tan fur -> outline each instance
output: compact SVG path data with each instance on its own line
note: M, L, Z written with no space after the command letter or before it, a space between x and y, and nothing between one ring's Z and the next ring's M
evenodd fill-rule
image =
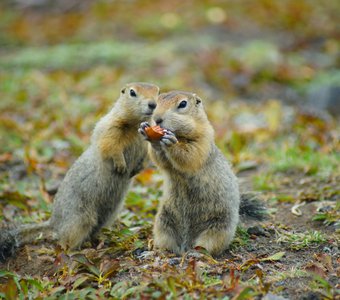
M69 171L69 180L60 188L68 190L72 186L81 190L81 195L73 195L57 197L51 220L53 226L57 227L62 221L58 219L65 214L67 205L69 207L68 216L74 211L73 216L66 220L56 229L59 242L63 247L73 249L81 245L83 241L93 236L102 226L111 224L118 214L123 204L123 198L132 176L143 168L145 157L145 150L142 146L141 140L137 131L140 120L149 120L154 108L150 109L149 105L156 105L159 88L153 84L145 83L128 83L122 89L120 95L110 112L98 121L94 129L90 147L75 164L79 170L73 172ZM91 176L80 179L91 169ZM75 206L67 201L78 202L79 210ZM137 93L133 98L130 93L131 89ZM93 157L84 159L85 155ZM126 156L130 161L125 161ZM76 200L71 201L76 196Z
M154 238L154 245L156 248L165 249L178 249L177 243L176 239L172 236L167 234L167 232L163 231L159 225L155 223L154 226L154 232L153 230ZM157 223L157 218L156 221Z
M200 234L200 235L196 240L194 243L194 247L195 247L199 246L204 248L210 253L213 255L217 255L219 254L224 250L225 250L230 243L233 237L233 236L228 233L227 231L223 230L207 230Z
M92 228L91 224L82 224L84 225L80 227L76 227L72 230L65 232L61 232L59 235L60 237L58 242L64 250L65 249L74 249L80 245L81 245L84 240L88 238Z
M97 124L96 130L99 132L94 134L96 143L101 154L104 159L112 158L115 163L117 171L122 172L126 171L126 162L123 153L125 149L139 138L136 134L136 127L140 122L140 112L135 113L133 100L129 95L129 89L133 88L136 92L140 101L144 101L144 99L153 99L156 103L156 98L159 92L159 88L153 85L145 83L132 83L134 84L129 84L123 89L119 99L116 102L120 104L118 110L113 109L111 114L106 117L104 122Z
M13 253L15 248L26 243L32 242L39 234L54 235L62 247L74 249L81 246L84 241L93 238L102 227L112 223L118 214L122 206L132 178L143 169L147 154L147 146L138 133L139 124L144 121L150 121L160 89L155 85L147 83L131 83L124 86L117 101L109 112L98 121L93 132L90 145L74 163L68 171L58 190L54 200L51 218L43 224L33 224L29 226L24 225L12 230L0 231L0 260Z
M124 149L134 142L136 138L135 128L126 127L118 122L112 119L113 123L101 137L98 141L98 146L102 155L103 159L112 158L117 168L123 172L126 168L126 162L123 153Z
M154 226L154 243L156 247L168 249L179 254L197 246L205 247L212 255L219 255L228 247L234 236L239 217L239 204L240 200L237 180L225 158L214 143L214 131L205 113L201 99L193 93L174 91L159 96L153 116L153 122L167 130L166 134L158 141L149 140L149 153L151 158L162 171L164 176L164 195L157 214ZM145 129L149 124L142 123L139 132L148 140Z
M194 173L202 167L209 155L211 148L211 144L214 138L214 132L204 113L200 115L195 115L185 114L186 120L182 127L192 127L192 131L182 133L177 130L176 135L178 142L175 146L169 148L167 158L172 166L178 170L183 172ZM188 100L193 105L195 106L196 96L191 93L174 91L169 93L160 95L158 99L158 106L154 113L154 120L159 116L166 116L168 122L172 122L170 114L173 109L183 100ZM151 150L149 150L150 155L162 169L162 165L166 162ZM168 164L165 168L169 168ZM171 130L171 125L169 129Z

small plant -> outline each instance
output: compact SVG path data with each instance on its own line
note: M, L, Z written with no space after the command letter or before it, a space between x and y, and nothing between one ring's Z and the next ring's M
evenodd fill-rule
M307 277L309 276L308 272L305 271L297 268L296 267L292 267L291 269L285 271L281 271L273 272L273 274L267 277L267 281L268 280L271 282L276 282L285 280L291 278L298 278Z
M277 179L273 176L274 175L269 173L267 174L263 174L256 176L254 176L253 181L254 187L256 190L265 191L273 191L277 189L278 189L278 184L275 179Z
M307 175L330 175L336 166L337 154L331 153L327 156L311 148L307 147L303 150L299 149L298 145L294 145L286 149L276 150L272 152L272 157L273 161L271 167L274 172L285 172L294 171L301 172Z
M318 231L308 231L304 233L298 233L285 231L279 233L279 237L277 240L278 243L283 243L288 244L288 247L293 250L299 250L303 249L307 247L312 247L316 245L324 243L327 241L326 236L322 233Z
M248 245L249 241L249 235L246 229L240 226L237 227L237 228L235 237L230 247L231 247L232 250L234 250L240 247Z
M47 281L43 282L37 279L27 276L23 277L14 273L3 270L4 271L0 271L0 279L2 283L0 286L0 299L24 299L28 298L33 299L37 298L40 294L42 292L49 286L53 284Z
M313 290L318 292L319 293L323 296L323 299L337 299L336 296L340 294L340 290L336 288L335 288L326 280L320 276L316 275L313 276L313 282L312 280L311 286Z
M313 216L312 220L315 221L321 221L326 225L336 224L335 225L336 227L340 225L340 201L337 201L334 207L327 211L322 211L318 212Z

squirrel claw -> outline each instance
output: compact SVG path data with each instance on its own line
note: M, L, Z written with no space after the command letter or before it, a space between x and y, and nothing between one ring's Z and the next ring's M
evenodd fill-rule
M148 140L148 138L145 132L142 128L139 128L138 131L142 136L145 140Z
M177 143L178 141L175 135L175 134L168 130L167 130L166 134L162 137L160 141L161 145L166 146L170 146Z
M140 128L144 130L146 129L144 128L150 127L149 123L147 122L143 122L140 124Z
M148 141L149 140L148 136L145 131L146 128L150 127L149 123L147 122L142 122L140 125L140 129L139 127L138 132L142 135L144 139Z
M127 169L125 168L117 167L116 166L115 171L117 174L121 174L121 175L126 173Z
M119 174L123 174L127 172L127 168L126 165L120 164L115 163L114 168L115 172Z

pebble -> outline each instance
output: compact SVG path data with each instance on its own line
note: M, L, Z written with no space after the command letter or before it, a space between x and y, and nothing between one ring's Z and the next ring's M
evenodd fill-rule
M310 90L308 94L308 104L315 109L325 110L334 115L340 115L340 86L334 85L326 85L319 87L315 87Z
M262 300L288 300L287 298L280 296L269 293L263 297Z
M176 258L171 258L168 260L168 264L172 266L179 265L181 260L182 259L178 258L174 257Z
M267 234L263 228L259 226L252 226L254 227L250 227L247 229L247 233L250 235L261 236L266 236Z

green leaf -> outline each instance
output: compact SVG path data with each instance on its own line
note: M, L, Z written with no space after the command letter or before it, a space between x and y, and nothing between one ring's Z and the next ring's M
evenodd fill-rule
M30 279L26 279L27 282L32 285L36 287L39 291L43 291L44 289L44 288L41 283L42 282L37 281L39 280L28 278Z
M175 298L176 298L176 292L175 279L173 277L169 277L167 280L167 283L170 290Z
M278 252L274 254L268 257L266 257L259 260L261 261L276 261L281 259L285 254L285 252Z
M245 287L247 288L243 289L235 299L238 300L247 300L251 298L254 294L254 289L250 287Z
M88 277L86 276L82 276L84 277L81 277L76 280L75 281L73 284L73 289L75 289L88 280Z
M11 277L15 276L15 274L7 271L1 270L0 273L0 277L6 277L10 276Z

